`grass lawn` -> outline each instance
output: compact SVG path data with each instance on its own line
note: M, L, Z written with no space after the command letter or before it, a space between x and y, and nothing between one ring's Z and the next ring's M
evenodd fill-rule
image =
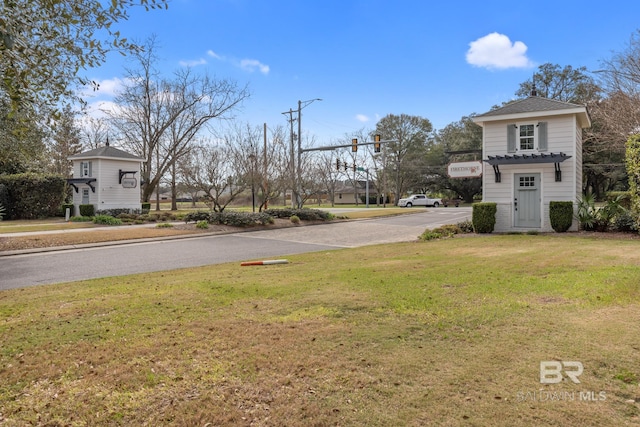
M288 264L241 268L238 263L166 272L86 281L0 292L0 426L44 425L309 426L520 426L543 425L582 426L640 425L640 240L603 239L568 235L500 235L386 245L291 256ZM567 378L556 384L540 384L540 363L544 361L577 361L585 366L578 385Z

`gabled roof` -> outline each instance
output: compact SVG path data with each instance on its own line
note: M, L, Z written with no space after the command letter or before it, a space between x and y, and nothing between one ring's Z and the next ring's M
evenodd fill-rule
M581 127L585 128L591 126L591 121L586 106L535 96L529 96L483 114L473 117L473 121L481 125L485 122L504 120L511 120L524 119L533 117L575 114Z
M70 160L74 160L94 158L112 158L124 160L141 161L144 160L139 157L108 145L106 145L85 152L73 155L68 158Z

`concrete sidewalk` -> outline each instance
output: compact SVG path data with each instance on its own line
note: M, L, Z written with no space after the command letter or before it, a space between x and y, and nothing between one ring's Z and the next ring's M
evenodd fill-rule
M81 228L71 228L55 230L48 230L30 231L18 232L0 233L0 238L5 237L18 237L25 236L44 235L68 233L100 231L137 228L155 228L158 223L147 223L143 224L134 224L118 226L107 226L109 225ZM25 228L30 227L36 227L41 224L33 224L35 225L25 226ZM173 222L176 223L182 224L185 222ZM43 224L47 226L52 224Z

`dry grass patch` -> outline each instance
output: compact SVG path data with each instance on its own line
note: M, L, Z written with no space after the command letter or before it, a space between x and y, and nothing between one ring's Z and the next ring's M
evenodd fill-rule
M620 243L535 236L495 236L464 240L464 255L457 240L399 244L290 256L290 264L245 269L233 264L0 292L0 422L3 426L42 425L189 425L324 426L328 425L421 426L637 425L640 421L640 356L637 338L640 334L640 267L621 254L601 259L593 249L608 251ZM580 383L539 384L539 363L546 360L576 360L585 364ZM489 264L480 254L488 246L501 248ZM527 258L519 266L509 254L524 250ZM639 251L639 242L631 242L626 250ZM565 265L554 261L562 255Z
M0 251L5 251L75 245L81 245L85 244L138 239L173 236L188 234L195 234L203 231L194 227L190 229L158 228L140 228L134 227L122 229L110 229L107 227L97 230L95 229L91 231L48 234L42 234L31 236L0 237ZM213 231L209 228L208 232Z

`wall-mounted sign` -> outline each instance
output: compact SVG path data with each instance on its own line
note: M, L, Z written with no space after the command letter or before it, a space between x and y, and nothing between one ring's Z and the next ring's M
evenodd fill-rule
M473 178L482 176L483 169L481 161L470 161L466 162L458 162L450 163L447 169L449 177L454 178Z
M121 180L122 187L125 188L136 188L137 186L137 179L135 178L123 177Z

